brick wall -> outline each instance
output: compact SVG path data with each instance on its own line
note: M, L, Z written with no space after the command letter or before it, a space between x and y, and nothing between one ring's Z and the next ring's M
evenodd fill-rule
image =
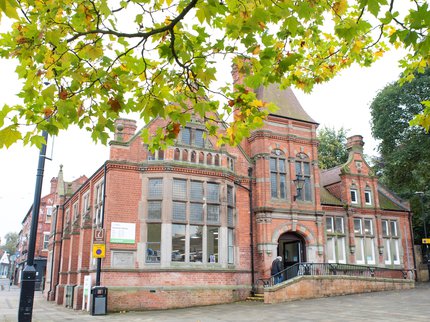
M410 289L415 287L415 282L410 280L379 278L366 278L358 277L338 276L334 277L330 276L303 276L278 285L269 289L265 289L264 296L264 302L270 304L279 303L289 301L306 299L350 294L382 291L406 289Z

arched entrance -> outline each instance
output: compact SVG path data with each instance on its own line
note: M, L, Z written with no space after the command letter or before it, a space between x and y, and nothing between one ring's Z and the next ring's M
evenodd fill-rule
M305 247L306 245L304 239L299 235L293 232L286 232L279 237L278 242L278 256L282 256L283 260L284 269L297 263L306 262L306 251Z

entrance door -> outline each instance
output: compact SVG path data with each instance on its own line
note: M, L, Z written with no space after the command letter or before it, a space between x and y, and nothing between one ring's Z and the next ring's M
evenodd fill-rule
M299 241L291 241L289 242L283 242L283 251L284 267L286 268L295 264L298 263L302 262L301 247L301 242Z
M291 232L284 233L286 234L281 235L278 241L278 255L282 256L284 269L293 265L297 263L306 262L305 253L306 255L305 248L305 244L301 236Z

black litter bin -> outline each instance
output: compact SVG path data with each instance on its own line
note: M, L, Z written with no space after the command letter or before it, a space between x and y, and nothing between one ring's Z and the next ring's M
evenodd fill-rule
M92 288L91 293L91 315L106 315L107 313L107 299L108 289L105 287L100 286L96 286Z

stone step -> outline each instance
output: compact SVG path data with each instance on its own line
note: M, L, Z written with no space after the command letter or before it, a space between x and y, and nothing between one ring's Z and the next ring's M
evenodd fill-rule
M250 296L245 300L249 301L253 301L264 302L264 294L255 294L254 296Z

